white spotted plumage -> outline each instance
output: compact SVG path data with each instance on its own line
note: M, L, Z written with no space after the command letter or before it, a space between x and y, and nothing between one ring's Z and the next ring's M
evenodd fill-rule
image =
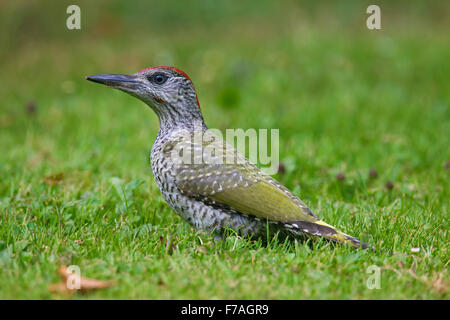
M197 228L210 232L215 231L221 233L228 227L242 234L265 236L268 231L273 232L301 237L305 235L319 235L334 241L347 243L357 248L362 244L358 239L351 237L318 219L310 209L297 197L281 184L260 170L232 147L210 133L204 122L194 87L188 76L180 70L172 67L156 67L145 69L132 75L105 75L89 76L88 80L105 84L131 94L148 104L158 116L160 124L158 135L151 151L151 165L156 183L168 204L183 218ZM201 134L201 142L196 140L196 134ZM180 149L189 151L180 156Z
M174 141L181 142L178 138L186 135L186 131L182 129L169 132L160 131L151 151L151 165L156 183L167 203L184 219L195 227L208 232L216 232L220 234L227 228L233 229L238 231L242 234L263 236L266 229L266 221L256 218L256 219L240 213L234 209L223 206L214 206L216 201L202 197L194 198L185 194L176 186L175 181L177 177L179 166L169 157L163 152L164 146ZM199 178L194 169L187 169L192 176L185 179ZM201 175L203 177L209 177L213 174L211 172Z

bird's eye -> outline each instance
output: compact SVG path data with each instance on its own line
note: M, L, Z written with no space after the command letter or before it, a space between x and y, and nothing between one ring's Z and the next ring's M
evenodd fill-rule
M169 78L165 75L160 73L157 73L150 77L149 80L154 83L160 85L164 84L167 80Z

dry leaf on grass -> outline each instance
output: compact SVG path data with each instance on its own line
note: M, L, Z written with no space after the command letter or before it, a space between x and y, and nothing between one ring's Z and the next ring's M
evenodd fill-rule
M442 271L437 275L433 275L433 279L431 281L424 275L421 277L415 274L415 272L410 268L408 271L411 276L417 280L421 281L427 285L431 286L432 289L436 290L437 293L442 294L448 290L448 285L449 284L444 281L443 276L444 271Z
M77 291L84 293L88 291L107 288L116 284L116 281L105 281L87 278L79 276L79 278L73 278L78 276L73 273L66 266L62 266L57 270L63 281L55 284L50 285L49 290L55 293L67 293L71 294Z
M432 286L438 293L442 294L448 290L448 283L445 282L443 278L443 273L445 272L441 271L437 277L436 275L432 281Z
M41 179L49 185L57 185L61 184L64 177L64 173L61 172L56 174L44 177Z

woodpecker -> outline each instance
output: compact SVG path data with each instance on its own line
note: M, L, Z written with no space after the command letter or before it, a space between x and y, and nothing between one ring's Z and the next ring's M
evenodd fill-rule
M148 105L158 116L160 125L158 134L151 150L150 159L153 175L162 195L172 209L196 228L221 236L229 229L235 230L238 234L265 238L274 234L301 239L312 237L321 237L339 243L345 243L356 248L368 248L365 243L340 231L334 227L320 220L307 205L280 183L262 171L234 148L211 133L204 122L194 85L186 73L174 67L160 66L144 69L131 75L109 74L88 76L87 80L103 84L109 87L121 90L138 98ZM198 133L202 134L200 139L195 138Z

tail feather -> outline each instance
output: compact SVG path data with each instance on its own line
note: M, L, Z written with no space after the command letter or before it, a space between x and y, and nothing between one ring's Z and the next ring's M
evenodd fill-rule
M342 232L320 220L312 222L306 221L292 221L288 222L286 226L288 226L291 232L295 234L306 233L311 235L320 236L332 241L340 243L344 243L358 249L366 249L370 247L365 243L356 238L346 234Z

